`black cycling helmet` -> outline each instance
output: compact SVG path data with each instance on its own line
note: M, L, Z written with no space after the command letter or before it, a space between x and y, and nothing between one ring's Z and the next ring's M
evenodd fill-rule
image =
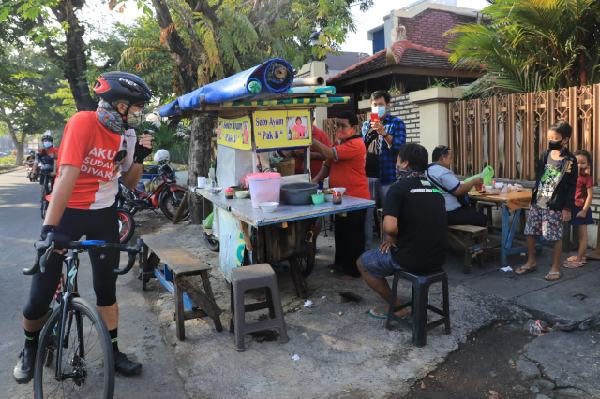
M103 73L97 78L94 88L94 92L101 98L111 104L118 100L123 100L128 101L129 105L146 103L151 99L152 93L150 89L143 79L133 74L124 72L115 71Z

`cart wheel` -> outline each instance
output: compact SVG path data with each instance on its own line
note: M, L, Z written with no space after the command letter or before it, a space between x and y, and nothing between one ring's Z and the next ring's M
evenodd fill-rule
M312 272L314 268L315 264L315 242L313 241L308 243L307 247L306 256L298 258L300 265L300 269L302 274L304 278L308 277Z
M214 235L210 234L204 233L205 242L206 242L209 249L214 252L219 252L219 241Z

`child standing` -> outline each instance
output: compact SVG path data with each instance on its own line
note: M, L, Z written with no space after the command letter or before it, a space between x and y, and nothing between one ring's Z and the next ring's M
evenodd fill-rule
M536 167L536 183L532 195L532 200L524 232L527 237L528 259L526 263L514 271L518 275L523 275L537 270L535 243L535 236L542 236L544 240L554 242L553 259L551 269L544 278L548 281L555 281L561 278L560 270L562 250L562 223L571 221L571 211L574 205L575 192L578 174L577 169L577 161L574 155L568 151L567 145L572 133L572 127L567 122L560 122L553 125L547 132L548 148L542 155Z
M576 190L572 215L574 216L571 223L578 229L579 245L577 256L568 257L563 265L567 268L577 268L583 266L586 262L585 252L588 244L587 226L593 223L591 210L593 179L590 173L591 169L592 161L590 153L584 150L580 150L575 153L577 161L579 175L577 179Z

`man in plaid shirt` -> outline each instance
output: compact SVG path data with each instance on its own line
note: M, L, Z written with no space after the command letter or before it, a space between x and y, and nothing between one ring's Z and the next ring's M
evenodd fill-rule
M396 164L399 148L406 143L406 132L404 122L398 117L391 116L389 110L390 96L388 92L383 90L372 93L371 98L371 114L378 114L378 120L369 119L363 123L362 132L368 150L367 159L367 175L369 179L369 187L371 198L378 203L377 207L382 207L387 193L390 187L396 180ZM370 249L372 244L374 217L372 207L367 211L367 217L365 225L366 249Z

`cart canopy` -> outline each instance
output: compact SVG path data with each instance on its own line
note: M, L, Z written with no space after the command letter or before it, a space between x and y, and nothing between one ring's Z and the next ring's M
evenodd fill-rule
M224 102L241 99L246 99L261 95L272 93L280 93L288 91L292 85L293 77L293 68L288 62L280 58L274 58L234 75L206 85L179 97L172 102L160 108L159 113L161 117L169 117L178 115L184 112L199 108L204 104L220 104Z

